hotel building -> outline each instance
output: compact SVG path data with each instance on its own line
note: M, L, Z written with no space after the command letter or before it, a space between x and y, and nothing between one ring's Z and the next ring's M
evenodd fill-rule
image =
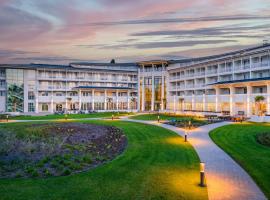
M18 65L4 64L0 65L0 112L43 113L65 112L118 111L159 111L203 113L220 113L225 112L235 116L240 112L248 116L257 115L255 96L265 96L262 106L263 113L270 114L270 45L265 45L219 55L199 58L176 60L159 60L134 63L71 63L67 65L26 64Z

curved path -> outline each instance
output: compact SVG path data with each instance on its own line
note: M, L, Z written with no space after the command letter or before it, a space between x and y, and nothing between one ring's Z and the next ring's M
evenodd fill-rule
M265 200L267 199L249 175L228 155L215 144L211 139L208 134L212 130L219 127L229 124L231 124L227 122L221 122L200 127L196 129L191 131L188 136L188 140L195 149L199 156L201 161L205 163L206 168L205 170L207 182L208 194L210 200ZM132 119L122 118L122 120L142 123L160 126L173 131L180 135L184 138L184 130L170 125L155 122L151 121L133 120Z

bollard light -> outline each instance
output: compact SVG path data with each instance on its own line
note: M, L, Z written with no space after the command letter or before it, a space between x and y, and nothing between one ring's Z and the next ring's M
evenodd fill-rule
M186 143L187 141L187 130L185 128L185 134L184 137Z
M189 129L191 129L191 121L189 121L188 124Z
M200 164L200 185L201 187L205 187L206 186L205 181L205 164L206 163L202 162Z
M9 119L9 115L6 115L6 117L7 123Z
M67 120L67 116L68 117L66 113L65 115L65 120Z
M158 124L160 121L160 116L158 114Z
M114 115L112 113L112 120L114 120Z

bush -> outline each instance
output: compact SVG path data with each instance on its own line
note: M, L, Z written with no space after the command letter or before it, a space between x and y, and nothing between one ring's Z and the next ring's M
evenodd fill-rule
M270 133L262 133L258 135L257 136L257 141L261 144L267 146L269 146L270 148Z
M83 162L90 164L92 163L92 159L91 155L86 155L84 156L83 157Z
M71 174L71 173L70 169L66 168L63 172L63 173L61 174L66 176Z

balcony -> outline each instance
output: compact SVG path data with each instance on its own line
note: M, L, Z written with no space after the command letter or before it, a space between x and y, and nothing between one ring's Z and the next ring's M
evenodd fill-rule
M232 73L232 68L224 68L226 69L221 69L220 68L219 73Z
M270 65L270 63L268 62L260 62L258 63L253 63L252 66L254 68L260 68L269 67Z
M217 74L218 72L218 70L208 70L207 73L207 75L212 74Z

